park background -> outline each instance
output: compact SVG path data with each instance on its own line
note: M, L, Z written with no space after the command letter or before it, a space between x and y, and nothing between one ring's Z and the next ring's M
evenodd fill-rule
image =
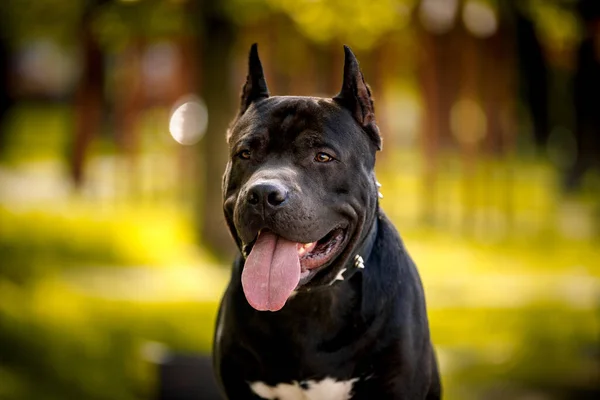
M383 185L382 206L398 228L419 267L426 291L433 340L437 348L447 399L600 399L600 2L592 0L164 0L3 0L0 4L0 399L151 399L165 394L164 388L211 384L205 372L195 374L198 357L210 353L217 305L226 284L234 251L221 214L220 178L226 162L225 130L237 107L251 43L258 42L271 94L334 96L340 90L344 43L352 46L373 92L384 145L378 156L377 176ZM189 104L183 145L174 140L169 117L181 103Z

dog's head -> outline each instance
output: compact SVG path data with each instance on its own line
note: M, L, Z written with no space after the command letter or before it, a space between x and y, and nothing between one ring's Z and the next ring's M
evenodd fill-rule
M365 237L373 221L377 204L377 188L373 170L376 151L381 148L381 140L375 120L370 90L365 83L356 58L349 48L345 46L345 61L342 90L335 98L270 96L257 50L254 44L250 52L248 77L242 91L240 110L228 133L230 155L223 181L224 212L230 230L246 260L242 274L242 285L250 305L256 309L276 311L282 308L292 292L330 284L344 267Z

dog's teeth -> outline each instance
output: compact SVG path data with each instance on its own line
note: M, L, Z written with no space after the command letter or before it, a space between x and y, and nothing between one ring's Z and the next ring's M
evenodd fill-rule
M303 244L298 248L298 252L299 256L301 256L309 252L315 247L316 243L317 242L310 242L312 243L307 243Z
M300 245L300 247L298 247L298 255L301 256L309 252L313 249L314 249L317 244L317 242L313 242L309 243L305 243Z

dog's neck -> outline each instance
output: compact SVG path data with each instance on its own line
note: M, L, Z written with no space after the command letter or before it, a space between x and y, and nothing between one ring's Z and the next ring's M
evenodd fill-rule
M378 220L377 215L375 215L371 224L371 228L363 239L362 242L352 254L349 261L347 263L346 268L348 272L344 275L344 279L350 279L351 276L367 267L366 264L373 249L377 235L378 227Z

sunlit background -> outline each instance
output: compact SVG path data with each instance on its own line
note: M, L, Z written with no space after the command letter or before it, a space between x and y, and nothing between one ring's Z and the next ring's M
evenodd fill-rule
M258 42L271 93L334 96L341 84L344 42L353 48L373 91L385 148L378 156L377 176L383 185L383 207L398 227L420 269L426 291L432 334L441 365L447 400L600 399L600 2L595 0L222 0L1 0L0 13L0 399L14 400L209 398L210 374L205 362L210 351L217 304L227 282L234 248L222 218L220 180L226 160L225 130L236 109L250 43Z

